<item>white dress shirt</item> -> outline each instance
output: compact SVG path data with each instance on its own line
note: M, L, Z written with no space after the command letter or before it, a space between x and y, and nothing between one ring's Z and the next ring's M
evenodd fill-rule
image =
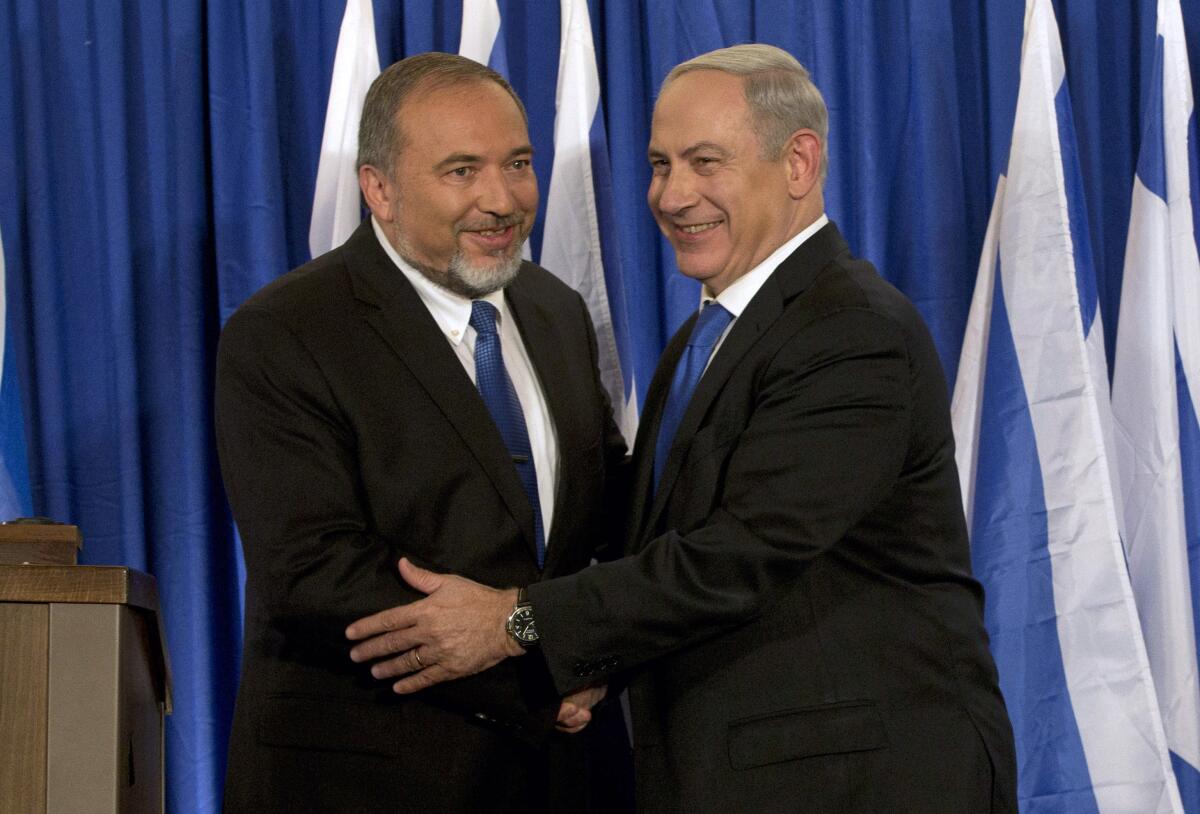
M531 362L517 326L501 290L481 298L497 308L497 324L504 363L522 408L534 461L546 546L550 542L558 468L557 434L548 410L544 391ZM400 257L388 240L379 223L372 216L372 224L377 238L389 257L413 286L451 346L472 382L476 383L475 352L476 331L469 324L473 301L436 284Z
M823 213L818 219L779 247L759 264L733 282L715 298L705 286L702 291L701 307L712 301L716 301L732 314L733 318L719 338L709 358L709 363L716 356L737 319L778 266L801 245L829 222L827 215Z

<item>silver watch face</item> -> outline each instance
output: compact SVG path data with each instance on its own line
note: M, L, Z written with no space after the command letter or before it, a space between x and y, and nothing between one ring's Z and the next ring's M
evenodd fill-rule
M523 646L527 646L537 643L539 639L530 605L520 605L515 608L508 621L507 628L509 633Z

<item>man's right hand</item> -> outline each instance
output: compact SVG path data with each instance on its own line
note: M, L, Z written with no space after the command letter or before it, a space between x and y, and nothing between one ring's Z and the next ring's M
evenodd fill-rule
M435 684L480 672L509 657L523 655L525 650L506 633L505 622L516 601L517 589L497 590L454 575L434 573L416 566L402 558L398 567L406 583L428 595L424 599L377 613L354 622L346 630L347 638L358 643L351 649L350 656L355 663L378 660L370 670L377 679L404 677L394 683L393 690L401 695L418 691Z

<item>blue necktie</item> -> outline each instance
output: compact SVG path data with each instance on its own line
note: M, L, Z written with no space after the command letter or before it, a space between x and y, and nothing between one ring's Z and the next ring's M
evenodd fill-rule
M535 467L523 412L517 395L503 362L500 338L495 324L496 310L492 304L480 300L472 302L472 313L469 323L477 333L474 352L477 387L504 441L533 510L537 561L540 569L544 564L545 554L545 541Z
M710 301L702 310L695 324L686 348L675 369L669 394L656 440L654 467L654 481L656 489L680 423L695 390L702 376L717 341L733 318L732 314L715 301Z

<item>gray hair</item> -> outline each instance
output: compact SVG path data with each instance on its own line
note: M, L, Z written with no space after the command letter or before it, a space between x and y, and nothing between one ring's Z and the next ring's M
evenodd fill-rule
M368 90L361 115L358 139L357 168L370 164L390 177L395 156L405 147L399 114L404 103L415 91L435 90L459 84L482 81L495 83L505 90L513 100L527 125L528 121L524 106L511 86L500 74L482 64L458 55L438 52L430 52L409 57L392 64L377 77Z
M824 181L828 168L828 111L822 95L811 79L809 71L791 55L778 47L762 44L743 44L711 51L679 64L666 77L663 88L684 74L701 70L714 70L742 77L744 91L763 160L779 160L791 135L800 129L810 129L819 136L821 144L820 179Z

